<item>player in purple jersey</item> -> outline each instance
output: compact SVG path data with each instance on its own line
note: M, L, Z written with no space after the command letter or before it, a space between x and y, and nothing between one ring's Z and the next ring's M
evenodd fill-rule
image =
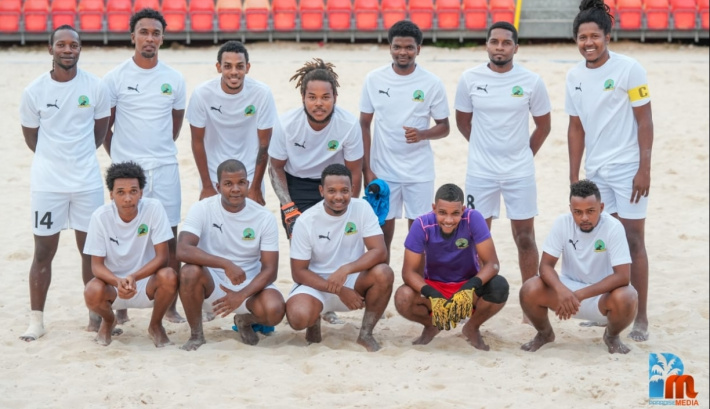
M499 264L494 244L484 219L479 212L465 207L463 190L453 184L445 184L436 191L433 211L416 218L405 241L405 252L402 274L404 283L395 293L395 306L401 315L424 326L421 336L412 343L417 344L427 344L443 329L449 329L463 319L470 317L462 331L471 345L482 350L489 350L489 346L483 341L480 331L480 326L503 308L508 298L509 288L507 280L498 274Z

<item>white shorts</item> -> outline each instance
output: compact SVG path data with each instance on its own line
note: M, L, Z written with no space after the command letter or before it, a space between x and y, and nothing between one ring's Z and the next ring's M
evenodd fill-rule
M93 212L104 203L104 196L103 187L94 190L74 193L42 192L31 192L31 217L34 234L38 236L51 236L67 228L69 228L86 233Z
M593 321L605 324L607 323L607 318L600 311L599 306L599 302L602 295L601 294L594 297L589 298L582 301L577 314L571 318ZM591 284L584 283L573 280L563 275L559 275L560 282L572 291L576 291L591 285Z
M511 220L526 220L534 217L538 214L536 181L534 175L518 179L506 180L499 180L475 177L467 175L465 185L467 207L474 208L480 212L485 219L492 218L499 218L500 211L501 194L505 204L507 218Z
M331 293L320 291L308 286L300 284L294 284L288 297L288 299L296 295L303 294L309 295L320 301L323 307L321 311L331 312L330 311L340 312L351 311L340 299L337 295ZM359 275L359 273L355 273L349 275L344 284L345 287L353 289Z
M419 216L432 211L432 206L434 194L434 181L418 183L409 183L405 184L386 181L390 189L389 212L385 220L397 219L402 218L402 207L404 204L404 216L408 219L414 220Z
M117 296L112 305L112 308L116 310L131 308L137 308L141 309L146 308L152 308L154 304L154 301L149 299L146 293L147 286L150 276L136 282L136 294L130 299L123 299ZM118 291L115 286L114 288L118 294Z
M233 291L238 291L247 286L252 280L246 280L242 283L238 285L233 285L229 279L225 277L223 279L221 276L210 269L206 269L209 271L215 286L213 291L208 298L204 299L202 310L206 312L213 312L213 307L212 303L218 299L225 296L226 292L220 288L220 284ZM250 299L248 298L232 313L239 314L245 314L250 313L247 307L247 301ZM272 289L279 291L272 283L263 289Z
M179 172L177 164L169 164L145 171L146 179L146 185L143 191L143 197L158 199L166 210L171 227L177 226L180 222L181 216L181 189Z
M625 219L645 219L647 213L648 197L641 197L638 203L630 203L633 186L633 179L638 170L638 164L611 164L603 167L597 171L594 175L589 177L598 187L600 191L602 201L605 207L604 211L610 214L618 213L619 217Z

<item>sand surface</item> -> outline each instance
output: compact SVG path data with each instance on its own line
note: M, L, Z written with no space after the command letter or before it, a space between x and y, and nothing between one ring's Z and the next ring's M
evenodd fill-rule
M34 251L28 206L31 154L22 137L17 108L23 88L50 67L51 58L43 47L0 49L0 121L4 126L0 155L2 200L0 250L3 275L0 323L0 408L120 408L153 407L200 408L212 407L281 408L301 407L420 408L465 407L498 408L537 407L621 408L648 407L649 353L670 352L682 358L686 374L694 375L699 406L708 408L708 342L708 120L708 48L673 44L617 43L610 48L638 59L648 71L655 125L651 193L646 232L650 267L649 313L651 338L642 344L627 339L632 351L624 356L608 354L601 339L603 328L580 328L577 321L552 321L558 340L533 354L519 350L536 332L522 323L517 294L521 284L515 248L507 219L495 220L492 231L504 275L512 285L508 305L481 329L492 350L483 353L469 346L458 329L438 335L428 346L411 346L421 328L398 315L391 301L374 334L384 347L377 353L367 353L355 342L362 312L343 313L344 325L323 325L323 343L307 346L303 334L292 331L285 321L255 347L243 345L231 329L231 319L218 319L205 325L207 344L190 354L177 348L190 336L187 324L165 324L174 345L157 351L147 336L148 310L130 310L131 321L109 347L98 346L84 329L87 316L73 232L63 232L53 267L53 280L46 303L45 322L48 332L39 342L26 343L17 339L27 326L29 309L28 273ZM357 115L362 81L367 72L390 61L387 46L372 44L259 43L248 45L252 64L250 76L271 85L280 114L300 104L300 96L288 78L309 58L320 57L335 64L340 81L338 104ZM564 87L566 71L581 58L572 43L521 46L515 61L542 75L552 100L552 132L536 158L540 213L536 220L538 248L542 244L557 214L567 211L568 173ZM467 143L454 127L453 102L457 80L464 70L487 60L484 47L457 49L423 47L417 62L443 79L452 111L450 136L432 143L436 156L436 185L453 182L464 186ZM161 59L185 74L189 95L196 86L214 76L217 47L189 48L176 47L159 51ZM186 121L177 144L182 184L182 217L198 197L198 176L191 153L189 126ZM85 47L80 60L80 67L101 76L131 55L133 49ZM399 220L394 240L392 261L397 287L402 281L400 275L406 224ZM278 288L285 293L291 288L287 240L282 234ZM267 181L267 207L277 215L278 202ZM103 171L110 162L102 148L98 153Z

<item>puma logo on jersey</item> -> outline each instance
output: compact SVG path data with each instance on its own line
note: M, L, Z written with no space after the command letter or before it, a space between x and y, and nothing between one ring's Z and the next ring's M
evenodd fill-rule
M111 242L115 242L117 244L115 245L120 245L117 239L113 238L109 238L109 239Z
M579 240L573 241L570 239L569 238L569 243L572 244L572 245L576 251L576 245Z
M488 93L487 90L487 84L483 87L477 86L477 90L479 90L483 91L487 94Z
M300 147L304 149L306 149L305 143L305 139L303 142L303 144L300 144L296 142L294 142L294 146Z
M577 91L582 92L581 83L580 81L579 86L577 86L575 87L575 91Z
M212 226L218 229L219 229L220 233L223 233L222 228L222 224L218 225L215 223L213 223Z
M386 91L380 90L378 90L379 95L380 94L384 94L388 96L388 98L390 97L389 93L389 89L390 89L389 87Z
M329 241L331 240L329 236L329 232L328 231L327 235L318 235L319 239L327 239Z
M127 86L127 88L130 92L131 90L137 92L135 93L140 93L138 88L139 84L138 83L135 87Z
M48 103L46 104L47 108L51 107L55 107L55 108L59 109L58 105L57 104L58 100L55 99L55 103L53 104Z
M221 115L222 113L221 108L221 104L218 108L211 106L210 108L211 110L219 112Z

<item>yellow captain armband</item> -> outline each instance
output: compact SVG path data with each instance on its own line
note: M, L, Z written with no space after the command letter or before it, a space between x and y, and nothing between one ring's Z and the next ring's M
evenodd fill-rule
M650 95L647 84L645 84L629 90L628 93L631 102L635 102L640 100L645 99L650 97Z

